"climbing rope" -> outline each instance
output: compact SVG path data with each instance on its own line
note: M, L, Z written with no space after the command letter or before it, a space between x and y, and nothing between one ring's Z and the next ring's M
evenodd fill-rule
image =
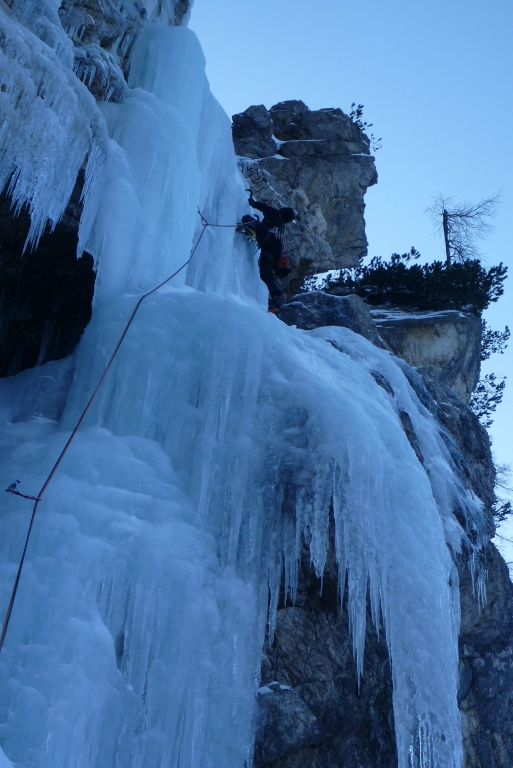
M2 650L14 603L36 514L38 507L47 488L54 476L86 416L114 360L125 337L143 301L168 283L182 271L191 261L199 245L207 227L235 228L239 225L210 224L204 217L198 208L198 213L201 220L202 230L194 246L188 259L171 275L155 287L140 297L135 306L96 386L57 460L53 466L37 496L24 495L15 489L19 483L18 479L7 488L6 492L34 501L34 504L22 554L3 625L0 640L0 651Z

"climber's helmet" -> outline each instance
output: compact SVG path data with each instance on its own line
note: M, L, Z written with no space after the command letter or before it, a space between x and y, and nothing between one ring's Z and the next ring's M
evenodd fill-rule
M289 223L293 221L296 217L296 213L292 208L288 207L284 207L280 209L280 215L283 223Z

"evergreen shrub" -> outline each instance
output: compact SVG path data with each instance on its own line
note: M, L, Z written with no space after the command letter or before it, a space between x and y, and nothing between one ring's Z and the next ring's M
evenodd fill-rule
M380 257L373 257L369 264L350 269L341 270L331 275L320 285L312 278L306 280L303 290L320 290L342 294L357 294L373 305L390 305L396 307L407 307L418 310L434 310L454 309L466 311L478 316L493 302L497 301L504 291L503 284L507 274L507 267L501 263L486 270L478 259L448 265L440 261L425 264L409 263L421 255L413 247L410 252L402 255L393 254L389 262Z

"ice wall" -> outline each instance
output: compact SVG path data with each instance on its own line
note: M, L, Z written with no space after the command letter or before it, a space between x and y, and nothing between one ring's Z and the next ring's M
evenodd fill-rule
M38 768L129 766L136 768L242 768L251 755L253 705L266 623L272 629L283 570L288 594L294 597L301 536L309 542L314 566L321 575L326 557L329 510L333 508L342 583L346 569L357 667L363 669L366 598L369 591L376 623L383 619L393 667L394 707L400 768L460 768L461 738L456 698L458 605L457 578L446 542L458 550L464 535L451 510L458 505L479 523L480 503L459 484L436 423L416 397L394 358L344 328L304 332L286 326L265 311L265 289L258 279L255 255L230 228L208 229L188 271L143 304L86 422L42 502L0 666L0 742L13 765ZM99 269L93 318L78 348L73 382L62 419L57 424L55 399L46 395L29 408L23 398L32 374L0 383L3 406L1 481L6 485L19 477L28 493L38 490L91 392L139 294L184 264L200 231L198 204L208 221L231 225L245 212L244 184L236 168L228 119L209 92L199 41L187 28L156 28L145 25L133 49L129 92L124 102L94 107L105 156L90 179L80 241L95 256ZM1 518L0 606L6 606L31 509L23 501L9 496ZM397 404L410 415L426 464L422 468L401 427ZM69 362L47 369L61 392ZM396 393L395 401L376 383L370 372L385 376ZM51 194L37 207L40 222L51 217ZM67 164L75 150L62 141L57 159ZM55 197L65 199L69 185L54 179ZM27 41L32 33L16 26Z

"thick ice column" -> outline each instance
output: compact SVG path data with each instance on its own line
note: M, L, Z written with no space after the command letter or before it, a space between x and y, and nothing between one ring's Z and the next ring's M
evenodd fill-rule
M146 24L138 36L131 53L129 83L130 88L141 88L155 95L159 100L175 109L181 114L189 128L194 142L197 142L200 125L204 91L209 89L205 74L205 58L200 44L195 34L186 27L166 27Z
M113 144L108 164L104 168L98 195L98 213L85 247L96 257L98 264L98 301L108 296L110 300L126 293L136 294L153 287L174 272L188 259L198 218L196 209L200 185L200 178L194 144L185 121L175 110L143 90L130 91L122 104L103 104L102 108ZM174 285L184 284L185 272L174 280Z
M184 119L196 148L196 155L201 177L201 187L196 204L208 221L214 224L234 225L248 209L244 181L237 167L231 134L231 124L227 116L211 93L205 74L205 59L199 42L195 34L185 27L164 28L148 24L144 27L135 44L131 57L129 84L135 88L142 88L179 113ZM248 250L242 237L235 234L232 227L211 228L206 232L198 254L188 269L187 283L200 290L214 291L223 295L230 293L252 297L256 295L262 304L268 296L257 277L257 255L254 249Z

